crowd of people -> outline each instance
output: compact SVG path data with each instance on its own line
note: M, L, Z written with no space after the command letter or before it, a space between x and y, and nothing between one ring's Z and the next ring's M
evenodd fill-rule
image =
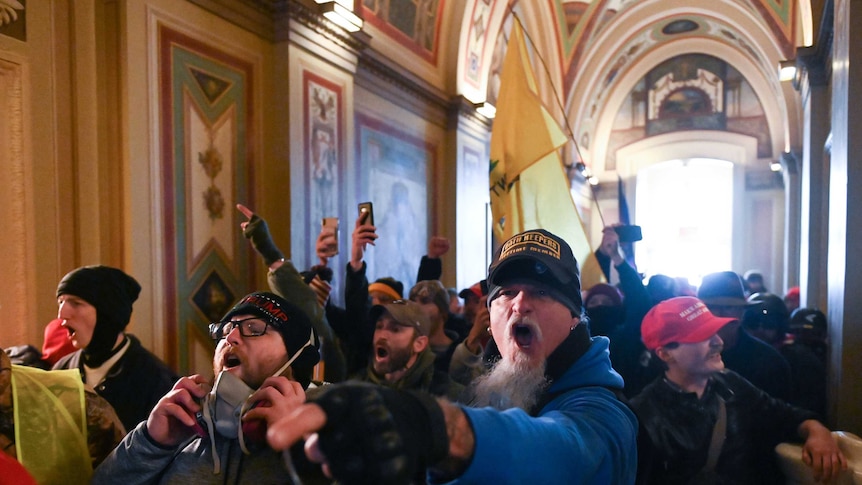
M245 219L239 228L268 271L268 288L243 296L209 331L214 343L213 376L179 376L125 330L142 287L117 267L87 266L70 271L57 285L58 318L47 327L42 352L29 345L10 347L0 355L0 448L0 483L258 483L442 483L743 484L784 483L772 449L782 441L800 442L813 480L833 481L847 469L847 461L823 421L826 408L826 318L817 308L798 308L798 296L769 293L759 272L708 274L697 288L669 275L652 275L646 283L621 249L617 231L607 227L596 254L609 282L611 270L618 283L582 288L578 264L567 241L543 229L525 230L500 244L485 278L460 291L442 285L442 259L450 248L447 238L432 236L414 283L366 273L365 250L378 240L377 228L361 215L355 220L346 268L328 266L335 235L322 231L314 245L320 263L304 270L295 267L271 237L266 221L246 206L236 206ZM330 296L333 271L344 271L344 306L336 305Z

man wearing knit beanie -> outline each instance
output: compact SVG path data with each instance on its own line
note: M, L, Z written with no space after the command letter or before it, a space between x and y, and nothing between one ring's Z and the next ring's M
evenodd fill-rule
M214 380L199 374L182 377L156 405L147 420L136 426L94 472L92 485L131 483L253 483L265 484L290 482L284 465L285 457L264 445L264 437L268 426L305 400L314 367L320 359L320 339L305 309L272 292L254 292L243 297L218 321L210 324L209 331L216 344L213 360ZM300 462L297 470L307 482L321 483L306 476L317 471L303 468ZM297 285L304 285L296 272Z
M154 355L142 346L139 340L125 331L131 316L133 303L138 299L141 288L136 280L117 268L99 265L77 268L63 277L57 288L58 316L77 351L62 358L55 364L54 369L79 369L85 383L93 388L113 406L127 430L145 419L159 398L169 390L177 378L176 374Z

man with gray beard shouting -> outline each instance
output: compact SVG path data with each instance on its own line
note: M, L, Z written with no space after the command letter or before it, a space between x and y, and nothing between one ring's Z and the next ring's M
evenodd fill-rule
M269 428L268 441L275 449L284 449L307 435L306 454L314 461L322 463L325 472L343 483L409 483L416 469L427 469L428 483L572 483L625 484L635 482L637 420L626 404L617 399L624 380L611 368L606 337L590 337L582 318L579 269L568 243L545 230L530 230L510 238L498 249L488 273L490 329L501 356L497 364L475 385L473 405L463 406L422 393L405 392L364 384L348 383L334 385Z

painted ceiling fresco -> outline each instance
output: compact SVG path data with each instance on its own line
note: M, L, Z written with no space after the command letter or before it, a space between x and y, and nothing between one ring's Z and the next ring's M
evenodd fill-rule
M362 0L362 14L364 19L375 26L400 45L413 52L432 64L436 64L439 40L439 26L446 0Z
M591 1L573 0L546 0L551 2L553 11L558 13L558 30L564 65L566 89L570 86L577 72L581 69L580 62L585 51L591 48L616 15L637 4L639 0L595 0ZM795 43L794 36L795 2L788 0L736 0L739 4L753 10L755 14L761 16L769 27L787 57L791 57ZM656 41L663 40L657 37Z

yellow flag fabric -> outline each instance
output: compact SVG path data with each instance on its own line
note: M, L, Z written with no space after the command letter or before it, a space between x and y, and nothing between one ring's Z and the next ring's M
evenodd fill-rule
M490 166L490 195L494 235L499 243L527 229L545 229L563 238L570 246L581 268L582 288L589 288L605 279L590 245L585 230L572 198L558 149L569 141L559 125L545 108L539 97L520 23L514 22L501 75L501 84L491 139Z
M50 371L16 365L12 365L12 379L15 432L18 460L40 485L89 484L93 469L87 439L87 425L83 382L77 369Z

